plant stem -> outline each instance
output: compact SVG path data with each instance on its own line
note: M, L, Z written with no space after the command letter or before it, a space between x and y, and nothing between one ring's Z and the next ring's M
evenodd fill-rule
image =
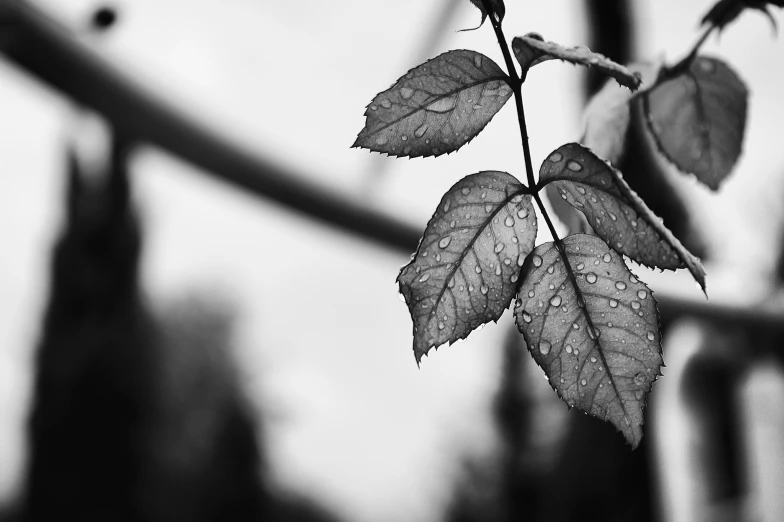
M699 37L688 54L674 66L670 70L671 73L680 73L682 69L688 68L691 63L696 56L699 50L716 27L714 24L710 24L700 37Z

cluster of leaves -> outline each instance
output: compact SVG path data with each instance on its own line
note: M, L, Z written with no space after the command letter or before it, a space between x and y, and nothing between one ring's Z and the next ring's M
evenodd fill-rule
M698 46L684 60L670 67L664 65L624 67L584 47L567 48L534 34L514 38L510 51L501 26L505 11L503 0L471 0L482 12L482 23L489 16L506 61L507 73L490 58L473 50L450 50L414 68L373 99L365 111L366 123L353 146L400 157L428 157L454 152L473 139L514 95L524 140L528 185L506 172L485 171L465 176L444 195L426 228L415 255L398 276L399 287L412 315L416 363L432 348L462 339L486 322L497 321L512 302L517 325L531 353L560 397L570 406L611 421L635 448L642 437L643 411L647 395L662 366L659 314L652 291L626 267L624 256L645 266L666 269L687 268L705 291L705 274L699 260L687 251L629 186L612 164L622 152L632 103L641 102L650 132L661 153L679 168L715 190L730 172L740 153L746 119L747 89L730 67L720 60L697 55ZM569 143L554 150L540 166L538 183L533 176L520 88L532 67L552 58L594 68L615 79L618 85L609 83L588 107L583 144ZM560 240L540 199L540 191L550 184L563 200L583 214L595 234L574 234ZM712 27L722 27L744 8L766 3L723 0L705 18ZM538 224L534 204L538 206L555 240L535 246ZM520 66L519 75L511 54Z

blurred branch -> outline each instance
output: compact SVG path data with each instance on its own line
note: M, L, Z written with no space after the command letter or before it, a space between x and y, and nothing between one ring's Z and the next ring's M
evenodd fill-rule
M118 70L69 31L24 0L0 0L0 52L10 61L62 94L101 113L128 136L157 146L201 168L206 173L254 194L343 230L406 254L415 250L421 230L349 197L344 196L323 185L306 180L314 176L306 176L291 168L278 165L219 134L211 126L177 110L163 98ZM715 304L669 296L665 289L658 289L663 319L686 315L767 330L784 331L784 311L779 307L742 307Z
M419 230L358 201L306 180L305 176L293 169L275 164L260 155L238 145L215 131L211 126L177 110L162 98L118 70L67 30L38 9L23 0L0 0L0 52L21 68L72 99L103 114L114 125L140 141L148 142L172 153L201 168L207 173L258 195L365 238L407 252L413 252L421 235Z

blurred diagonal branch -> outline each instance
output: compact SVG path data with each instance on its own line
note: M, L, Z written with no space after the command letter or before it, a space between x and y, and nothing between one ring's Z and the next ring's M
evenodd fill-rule
M318 219L377 242L405 251L414 251L419 237L418 229L377 211L370 206L312 182L294 169L275 164L268 159L236 144L218 133L207 124L179 111L145 87L113 67L63 27L26 1L0 0L0 52L23 69L74 100L103 114L112 124L138 140L158 146L186 160L218 178Z
M24 0L0 0L0 52L10 61L64 95L101 113L129 137L158 146L203 169L206 173L254 194L363 238L407 254L415 250L421 230L396 218L380 212L368 204L338 193L324 185L313 182L295 169L275 164L268 159L233 142L193 116L176 109L162 97L132 79L77 39L70 31ZM743 307L719 305L675 297L661 290L656 293L661 303L661 313L664 319L684 315L691 315L768 330L784 331L784 315L779 307Z

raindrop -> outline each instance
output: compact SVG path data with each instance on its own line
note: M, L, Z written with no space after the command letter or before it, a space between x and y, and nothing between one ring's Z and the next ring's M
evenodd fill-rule
M626 288L626 284L620 281L615 283L615 287L619 290L625 290Z
M549 274L553 274L554 272L554 265L550 265L547 269L547 271Z
M637 301L632 301L631 304L631 308L635 310L639 310L641 308L641 304Z
M576 269L580 271L584 269L585 267L584 263L579 263L576 267Z
M610 263L612 259L611 255L608 253L606 253L603 257L603 261L606 263Z
M425 108L427 111L439 113L443 113L448 112L454 109L456 105L457 101L455 96L448 97L439 99Z
M542 265L543 261L543 260L540 256L536 255L534 255L532 259L533 264L535 267L539 267Z
M587 329L589 337L594 340L598 339L600 336L600 331L593 326L594 325L589 325Z
M581 382L582 386L586 386L587 385L587 381L586 379L582 379Z
M485 199L487 195L487 192L485 191L483 191L480 196L481 199Z
M402 135L401 138L402 141L407 141L408 138L407 135Z
M475 271L477 274L481 274L482 270L480 266L478 265L475 266Z
M445 328L445 324L443 322L439 322L438 324L438 328L439 330L443 330Z
M411 152L411 147L405 147L403 151L404 154L407 155Z
M639 290L637 293L637 294L640 299L645 299L647 296L647 291L643 290Z
M385 136L381 135L376 138L376 144L379 145L383 145L387 143L388 142L388 138Z
M391 108L391 102L387 99L385 99L381 101L380 104L383 108L387 109Z
M481 293L485 295L489 292L489 288L487 285L483 284L480 288Z
M630 277L629 278L631 283L637 283L638 281L638 280L634 275L630 275Z
M609 306L612 308L616 308L618 305L618 301L614 299L610 299L609 302Z
M411 88L407 87L402 87L400 90L400 94L403 99L410 99L413 95L415 91Z
M378 107L375 105L371 105L370 108L371 110L376 111L378 110Z
M507 216L504 222L504 223L507 227L511 227L514 226L515 222L513 218L511 216Z
M566 352L570 354L574 351L573 350L572 346L567 344L565 348Z
M426 282L431 276L432 275L428 272L426 272L420 277L419 282L422 283Z
M502 270L500 264L496 267L495 274L498 276L500 276L502 272Z
M518 210L517 215L520 219L525 219L528 215L528 210L524 208L522 208Z
M469 292L473 292L474 290L474 286L471 284L469 284L468 289Z
M504 258L504 263L506 266L510 266L511 264L511 259L507 258L505 260Z
M471 189L467 187L464 187L461 191L462 194L466 196L468 196L470 193ZM468 216L470 216L469 214Z
M653 332L649 331L647 334L647 337L649 341L653 341L655 339L655 335Z
M547 341L542 341L539 346L539 350L542 355L546 355L550 352L551 348L551 343Z
M577 172L581 171L583 166L579 163L573 160L572 160L567 163L567 168L572 171Z
M612 221L616 221L617 220L617 216L614 214L610 212L609 215L609 216Z
M532 316L526 312L523 312L522 315L523 320L527 323L531 323L532 319Z
M524 257L522 256L518 256L517 263L518 267L519 265L521 268L524 263ZM517 238L512 238L515 239Z
M590 360L592 363L596 363L597 362L597 358L593 356L591 356Z
M443 210L445 213L448 212L451 206L451 200L447 200L444 204L443 206Z
M439 242L439 247L443 249L447 248L451 241L452 237L450 236L444 236Z
M518 279L518 275L517 274L513 274L510 278L510 280L512 283L516 283Z
M440 262L441 261L441 257L440 253L437 253L436 256L436 262Z
M497 243L494 249L495 253L500 253L505 247L506 246L502 243Z
M562 299L560 296L556 295L550 299L550 304L555 307L557 307L561 305Z
M549 160L552 162L560 162L563 158L562 154L558 152L554 152L554 153L550 155Z
M595 273L591 272L585 275L586 280L589 284L593 284L597 282L597 277Z
M477 53L474 57L474 63L477 68L481 68L482 66L482 55L478 54Z
M535 294L534 290L530 290L528 293L528 297L531 298L532 298L536 295Z
M645 376L642 372L638 373L634 376L634 381L635 385L640 386L644 385L646 381Z
M579 330L580 326L576 323L573 323L572 328L575 330Z
M486 213L490 213L492 212L494 207L493 204L487 203L484 208Z
M522 306L522 299L518 298L515 301L515 308L518 308Z

